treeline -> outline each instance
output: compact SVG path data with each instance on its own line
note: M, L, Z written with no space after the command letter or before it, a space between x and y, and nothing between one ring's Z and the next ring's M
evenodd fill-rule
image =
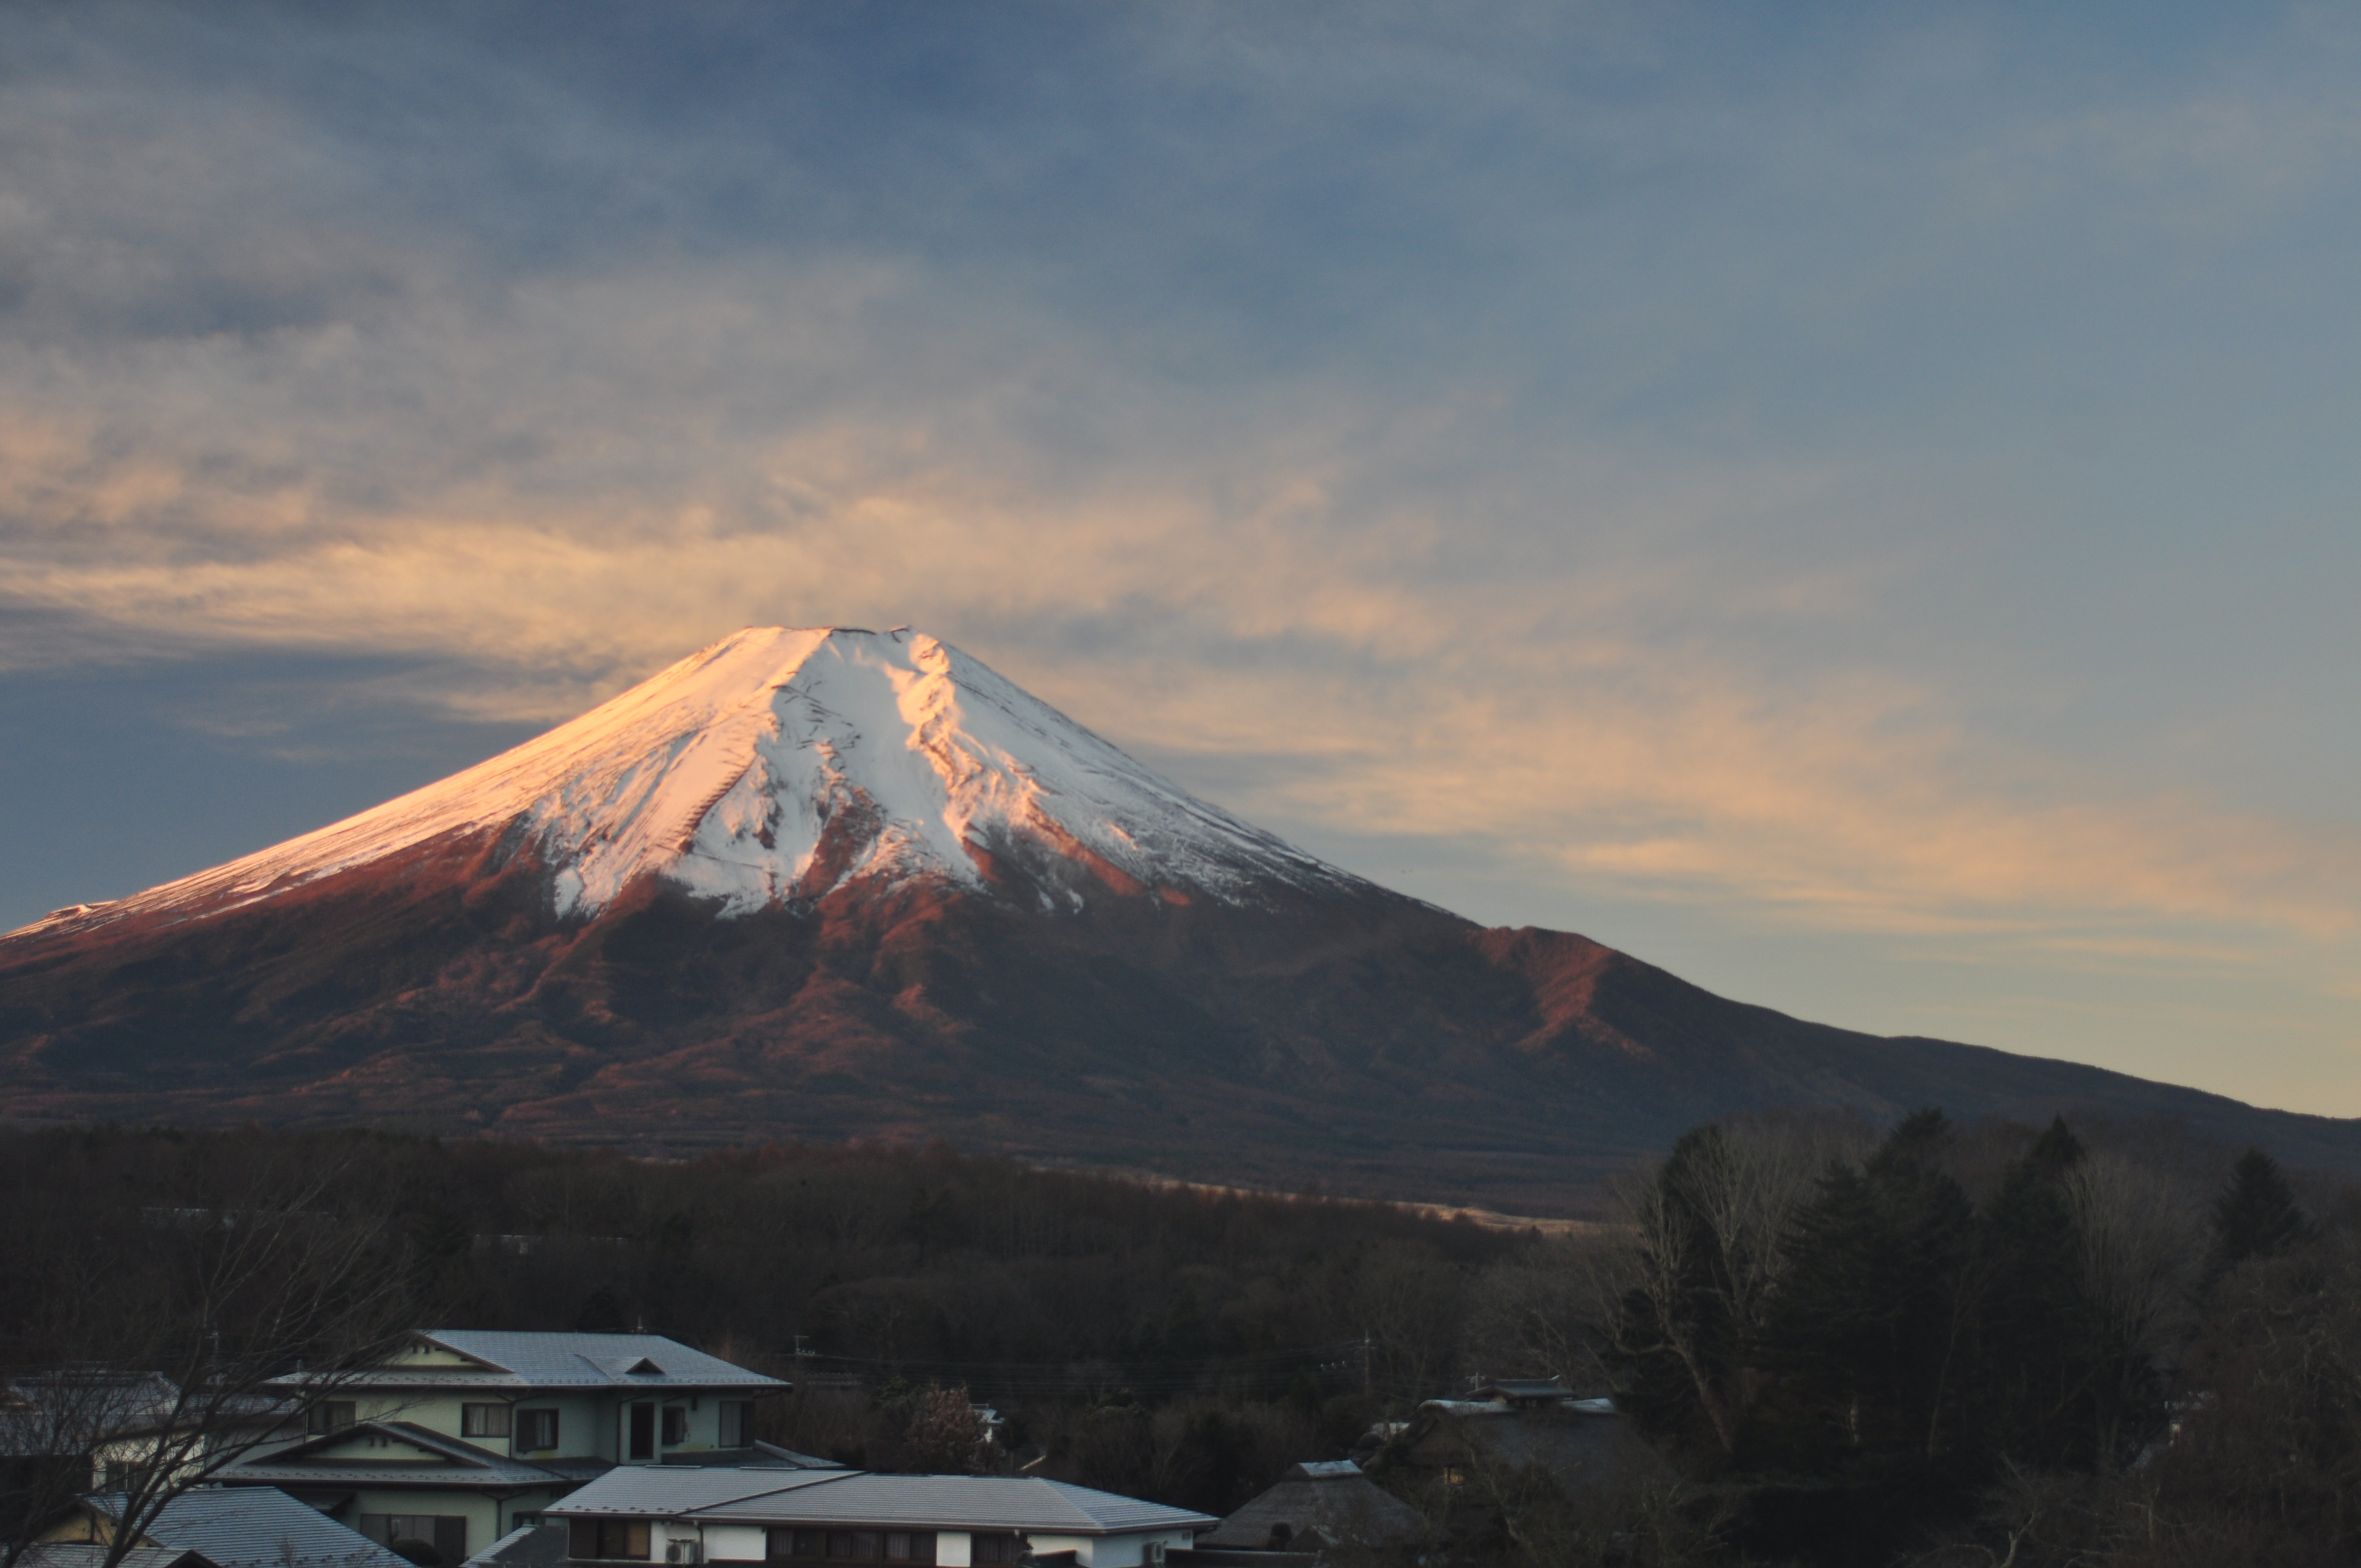
M963 1387L1005 1413L1005 1449L1054 1450L1063 1475L1094 1485L1224 1513L1300 1460L1341 1453L1378 1415L1447 1388L1466 1360L1488 1289L1521 1278L1533 1239L1382 1206L1170 1188L926 1149L788 1145L674 1163L511 1142L440 1142L370 1133L92 1129L0 1132L0 1355L17 1371L95 1363L188 1365L200 1347L156 1345L152 1325L171 1321L238 1346L239 1310L204 1296L225 1236L368 1236L371 1277L326 1280L319 1288L368 1293L382 1326L660 1332L799 1384L799 1396L763 1414L766 1437L858 1465L917 1468L929 1450L909 1429L929 1387Z
M0 1132L0 1358L14 1374L63 1366L273 1367L295 1353L324 1364L408 1326L661 1332L799 1384L762 1418L769 1439L868 1468L939 1468L960 1461L961 1389L1006 1416L1000 1453L1042 1458L1046 1474L1222 1515L1305 1459L1343 1457L1369 1427L1484 1376L1565 1376L1581 1394L1615 1393L1642 1446L1597 1488L1570 1490L1543 1467L1454 1476L1381 1463L1380 1479L1428 1512L1430 1561L1692 1564L2147 1565L2349 1563L2361 1552L2361 1204L2348 1190L2158 1126L1952 1124L1930 1111L1883 1133L1850 1115L1759 1116L1698 1128L1623 1190L1620 1223L1570 1238L1484 1229L1383 1206L1164 1188L932 1149L785 1146L667 1164L521 1143L431 1141L371 1134L82 1129Z
M0 1298L20 1341L57 1271L100 1254L118 1277L138 1274L160 1233L301 1200L317 1214L380 1229L424 1310L455 1323L556 1330L646 1328L706 1345L733 1344L746 1355L789 1355L799 1339L813 1352L891 1367L1156 1364L1324 1344L1372 1333L1382 1342L1377 1377L1414 1392L1450 1370L1467 1277L1524 1248L1523 1238L1386 1207L1165 1187L928 1150L789 1145L673 1163L509 1142L441 1142L371 1134L101 1129L0 1133L0 1176L9 1190L0 1244L25 1264L0 1278Z
M1697 1485L1683 1506L1715 1525L1719 1545L1826 1563L2216 1565L2352 1563L2361 1552L2361 1242L2351 1194L2323 1188L2308 1206L2272 1160L2250 1150L2230 1167L2191 1146L2089 1148L2061 1119L2038 1135L2001 1126L1962 1131L1925 1110L1872 1143L1841 1121L1741 1122L1691 1131L1631 1200L1629 1242L1608 1261L1617 1285L1596 1341L1633 1424Z

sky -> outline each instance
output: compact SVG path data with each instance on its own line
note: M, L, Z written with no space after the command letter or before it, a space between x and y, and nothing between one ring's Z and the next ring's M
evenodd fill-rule
M308 830L511 746L744 624L913 625L957 644L1202 795L1344 866L1487 922L1577 929L1721 992L1829 1023L2078 1059L2292 1109L2361 1116L2360 320L2361 15L2345 6L1268 4L106 5L0 8L0 927L159 883Z

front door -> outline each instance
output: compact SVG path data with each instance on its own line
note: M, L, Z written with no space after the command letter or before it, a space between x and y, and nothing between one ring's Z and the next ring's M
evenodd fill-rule
M635 1403L628 1406L628 1458L632 1461L652 1461L655 1458L656 1407L653 1403Z

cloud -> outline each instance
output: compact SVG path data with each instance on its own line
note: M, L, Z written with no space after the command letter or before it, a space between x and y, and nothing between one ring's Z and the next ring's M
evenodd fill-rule
M1228 781L1241 810L1364 835L1474 842L1531 877L1618 898L1745 906L1804 929L1971 936L2077 961L2202 923L2339 939L2353 927L2356 827L2158 780L1991 713L2059 701L2088 668L2078 630L2019 639L1962 581L2013 609L2054 579L2055 523L2004 515L2005 488L1956 477L2010 459L2012 350L2008 310L2057 282L2025 236L2062 224L2080 256L2114 265L2125 237L2284 220L2340 179L2350 131L2323 97L2274 108L2264 66L2084 104L1993 111L1990 37L1882 30L1830 60L1831 83L1763 87L1709 21L1525 16L1496 39L1391 13L1371 27L1127 14L1070 37L1031 11L956 71L909 39L803 40L785 23L741 41L706 14L631 74L606 12L577 53L388 11L337 27L126 10L27 31L49 69L0 122L16 154L0 203L0 662L268 648L439 657L471 669L447 699L463 718L557 720L739 624L913 621L965 645L1098 729ZM2100 317L2120 307L2085 280L2071 295ZM773 77L736 75L736 41ZM1979 287L2000 307L1960 323Z

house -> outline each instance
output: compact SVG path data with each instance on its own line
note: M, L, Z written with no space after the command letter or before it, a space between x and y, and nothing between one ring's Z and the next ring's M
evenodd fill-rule
M1066 1562L1079 1568L1131 1568L1160 1563L1218 1522L1212 1517L1059 1482L1019 1476L875 1475L864 1472L657 1468L616 1469L548 1508L548 1516L569 1526L569 1562L589 1568L640 1563L807 1563L848 1568L1016 1563L1029 1552L1034 1562Z
M266 1489L198 1486L172 1497L140 1532L140 1548L196 1554L217 1568L412 1568L404 1559L282 1492ZM67 1518L42 1532L44 1542L104 1545L114 1541L125 1508L122 1494L97 1494L82 1500Z
M789 1386L657 1335L441 1331L420 1333L375 1366L322 1376L309 1433L224 1468L218 1478L227 1486L281 1487L377 1541L430 1542L444 1564L456 1564L527 1523L576 1487L614 1467L787 1461L757 1453L751 1428L754 1400L787 1391ZM291 1391L305 1387L301 1375L284 1381Z
M1363 1440L1360 1455L1433 1475L1455 1486L1478 1472L1507 1473L1538 1466L1569 1494L1608 1479L1623 1461L1628 1433L1610 1398L1577 1398L1557 1379L1494 1382L1479 1386L1466 1398L1424 1400L1406 1425L1391 1429L1380 1442L1375 1431Z
M28 1544L17 1558L17 1568L103 1568L111 1548L110 1542L36 1542ZM219 1568L199 1552L155 1547L135 1547L121 1561L117 1568Z
M122 1488L135 1475L161 1462L193 1480L213 1465L299 1434L291 1403L267 1395L188 1389L158 1373L82 1368L21 1376L0 1387L0 1499L35 1498Z
M1575 1398L1563 1377L1554 1376L1545 1379L1504 1379L1478 1383L1468 1398L1476 1402L1498 1402L1512 1411L1541 1409L1562 1406Z
M1378 1487L1351 1461L1302 1463L1291 1467L1277 1484L1224 1519L1217 1529L1196 1539L1195 1548L1272 1552L1312 1552L1335 1546L1378 1548L1414 1540L1424 1525L1417 1510Z

